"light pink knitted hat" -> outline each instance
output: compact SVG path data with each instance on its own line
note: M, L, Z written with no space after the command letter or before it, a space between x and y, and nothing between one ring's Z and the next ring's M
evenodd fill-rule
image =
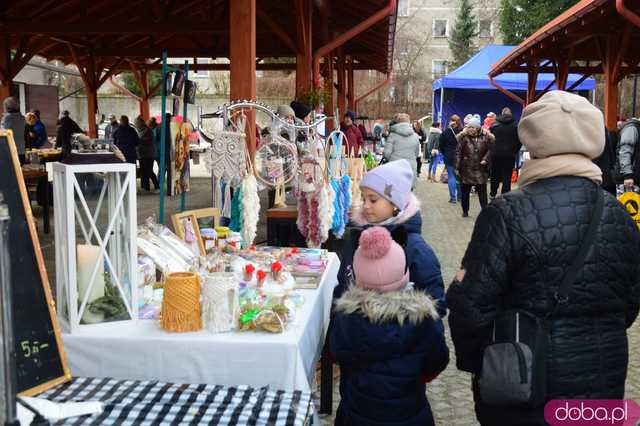
M409 273L406 269L406 258L403 248L393 240L388 230L382 227L371 227L362 232L359 242L359 246L354 255L353 268L356 281L356 286L384 293L404 288L409 281Z

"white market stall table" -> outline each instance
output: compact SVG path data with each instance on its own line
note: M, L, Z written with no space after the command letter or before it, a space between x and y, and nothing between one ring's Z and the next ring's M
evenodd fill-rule
M269 386L286 391L299 390L303 392L311 392L317 362L320 357L329 321L333 290L336 284L339 261L335 253L330 253L328 265L317 290L296 290L305 297L304 305L297 311L295 321L281 334L246 331L212 334L205 330L192 333L169 333L161 330L157 321L141 320L133 323L107 324L71 335L63 334L64 345L72 375L77 376L140 380L156 380L174 383L212 384L228 386L247 385L255 387Z

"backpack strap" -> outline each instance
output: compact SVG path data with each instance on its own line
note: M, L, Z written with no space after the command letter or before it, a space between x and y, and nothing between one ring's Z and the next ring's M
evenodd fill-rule
M586 257L592 245L603 214L604 202L604 197L603 190L597 187L597 199L590 223L584 238L572 263L567 270L557 291L554 295L555 301L555 307L551 314L552 316L556 314L560 306L566 304L569 299L570 287L575 281L580 270L583 268Z

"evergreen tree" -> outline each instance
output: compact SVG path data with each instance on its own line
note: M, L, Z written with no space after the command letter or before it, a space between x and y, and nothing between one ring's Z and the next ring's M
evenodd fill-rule
M120 74L124 87L132 93L137 96L141 96L142 92L139 86L135 77L132 72L124 72ZM148 84L150 88L153 87L162 80L162 71L150 71L148 74Z
M580 0L501 0L500 23L500 29L503 35L503 42L506 44L511 44L515 45L520 43L547 23L578 2Z
M469 0L460 0L459 7L457 14L456 19L452 33L449 39L449 46L453 56L453 68L456 68L463 64L472 56L477 52L477 47L475 43L475 39L478 34L478 23L473 12L473 7Z

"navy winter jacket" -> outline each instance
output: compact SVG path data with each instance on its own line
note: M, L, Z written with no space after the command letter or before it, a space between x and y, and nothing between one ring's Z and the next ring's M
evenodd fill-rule
M448 126L442 133L439 138L439 151L443 156L444 162L446 166L454 166L456 159L456 152L458 144L458 141L456 137L462 130L462 128L458 128L454 129Z
M423 290L437 302L438 313L443 318L446 314L446 307L444 287L439 261L430 246L426 243L421 234L422 230L422 220L420 210L420 201L411 193L411 198L408 206L398 219L395 224L386 226L391 232L397 227L404 227L408 234L408 238L405 251L410 273L410 279L417 289ZM353 276L351 268L359 234L352 232L352 236L348 238L342 251L341 264L338 275L338 284L334 291L334 299L338 299L348 287ZM354 214L353 224L361 228L366 228L373 225L368 224L364 218L360 210Z
M417 290L405 290L383 293L352 287L336 302L334 322L329 335L332 353L341 367L340 395L341 400L336 416L335 424L349 426L426 426L435 424L426 394L425 378L433 378L448 366L449 352L445 341L442 322L439 318L432 298Z

